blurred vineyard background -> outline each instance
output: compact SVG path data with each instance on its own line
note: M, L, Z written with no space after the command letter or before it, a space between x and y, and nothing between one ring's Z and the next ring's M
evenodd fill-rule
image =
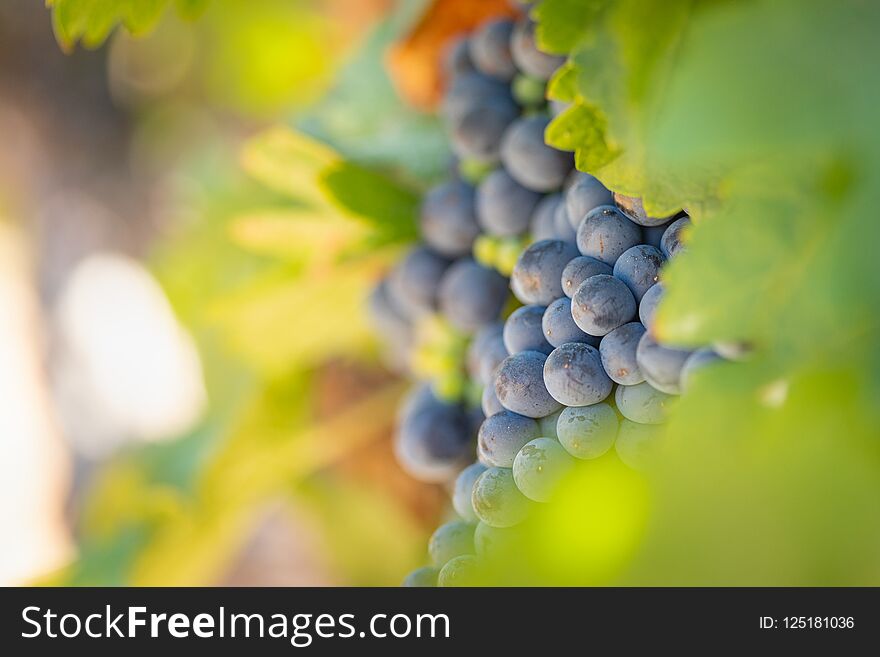
M425 560L425 539L449 512L445 490L415 483L394 464L390 440L395 408L407 385L383 363L362 308L371 286L416 233L413 219L421 192L448 170L449 155L441 127L430 112L442 85L435 62L446 37L500 11L513 11L507 0L184 0L152 2L53 0L54 14L34 0L0 2L0 495L0 583L179 585L392 585ZM819 0L730 2L545 0L537 11L542 44L572 57L549 91L568 106L546 136L614 190L641 196L658 217L685 205L696 220L690 252L669 271L670 295L660 317L665 339L686 345L741 339L756 348L750 361L708 376L674 411L667 455L647 480L604 458L568 483L563 502L538 514L520 552L503 566L554 584L875 584L880 582L880 427L876 244L880 134L868 108L876 107L876 8L851 0L832 10ZM106 9L95 21L78 12L89 6Z

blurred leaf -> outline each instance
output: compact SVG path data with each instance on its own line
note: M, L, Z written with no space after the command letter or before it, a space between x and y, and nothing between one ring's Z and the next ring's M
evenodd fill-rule
M131 34L143 34L154 27L172 0L47 0L47 5L52 8L52 16L56 37L63 48L70 49L80 40L86 48L96 48L101 45L115 28L121 23ZM173 0L180 14L189 18L197 17L204 9L209 0Z

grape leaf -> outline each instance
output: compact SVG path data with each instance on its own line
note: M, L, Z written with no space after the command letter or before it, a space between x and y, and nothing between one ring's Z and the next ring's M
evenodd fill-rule
M188 18L193 18L199 15L207 4L208 0L47 0L47 4L52 8L52 19L57 40L63 49L70 49L80 42L87 48L98 48L120 23L132 34L143 34L153 28L172 1L181 15Z

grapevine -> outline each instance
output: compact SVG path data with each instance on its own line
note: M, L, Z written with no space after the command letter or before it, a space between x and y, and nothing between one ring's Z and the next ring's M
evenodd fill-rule
M421 209L422 243L412 248L373 293L373 311L394 361L420 382L400 409L396 445L399 462L410 474L429 482L451 482L452 503L458 517L439 527L429 541L430 564L411 573L404 583L410 586L454 586L475 582L502 534L524 522L534 505L551 502L559 482L581 461L596 459L613 450L625 465L638 469L649 456L669 407L696 370L723 360L715 349L687 350L659 343L652 330L655 310L663 294L663 266L685 248L690 218L684 210L665 217L649 217L639 199L611 192L597 178L574 169L572 154L547 146L544 135L553 113L565 108L545 102L545 86L563 60L537 50L532 20L493 19L452 46L446 66L450 81L441 109L457 161L453 178L428 192Z

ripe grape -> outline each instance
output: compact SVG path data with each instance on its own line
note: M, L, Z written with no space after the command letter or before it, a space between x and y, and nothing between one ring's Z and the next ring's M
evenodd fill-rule
M544 312L542 320L542 330L547 342L554 347L559 347L567 343L582 342L598 348L600 342L599 338L584 333L574 321L571 311L571 300L566 297L562 297L550 304Z
M401 420L395 438L395 451L402 466L413 476L423 481L436 482L449 481L468 458L472 442L468 419L460 406L443 402L432 396L430 400L417 402Z
M495 392L494 385L485 385L481 394L481 409L485 417L488 417L500 412L504 409L497 397Z
M624 252L614 264L613 275L625 283L632 293L638 303L649 289L659 281L660 271L666 259L659 250L651 246L642 244L632 247Z
M501 153L502 141L507 129L518 115L518 109L502 100L493 100L469 109L451 126L450 138L453 151L460 158L490 164L498 161Z
M484 267L472 260L464 258L451 265L441 280L439 292L439 306L444 315L454 327L464 332L473 332L481 326L497 319L507 298L507 280L495 271Z
M603 368L598 350L590 345L583 343L568 343L556 348L547 358L544 367L544 381L547 389L554 399L566 406L585 406L603 401L610 394L613 384Z
M477 189L476 196L477 217L479 224L487 234L499 236L517 236L528 230L534 212L541 196L517 183L504 169L497 169L481 182Z
M557 434L559 442L566 451L573 456L580 459L591 459L599 457L608 451L614 443L618 429L618 418L613 408L608 403L603 402L583 407L570 407L563 410L559 416L557 423Z
M631 322L619 327L604 336L599 345L599 349L603 367L613 381L619 384L628 386L640 383L645 380L636 361L636 352L639 341L645 332L644 326L639 322Z
M513 30L513 22L505 17L486 22L473 33L470 39L470 56L475 66L483 73L506 81L512 79L516 73L516 68L511 54L510 43Z
M577 246L582 255L591 256L612 266L621 254L628 249L641 243L642 236L640 227L627 219L617 208L609 205L596 207L587 213L579 225L577 232Z
M499 322L493 322L482 327L476 332L468 348L466 356L466 365L469 376L484 385L494 379L494 371L487 372L489 376L483 377L482 362L486 354L492 351L491 343L496 340L501 343L501 350L504 350L502 337L503 331L503 324ZM504 355L499 358L496 367L507 355L505 350Z
M652 329L657 307L662 297L664 289L661 283L657 283L646 291L641 300L639 307L639 319L649 332Z
M438 587L465 587L478 585L479 579L479 563L476 557L472 555L460 555L447 562L441 569L438 576Z
M609 206L613 204L613 194L596 178L588 174L575 170L569 180L565 193L565 201L568 219L572 228L577 231L581 222L590 211L601 206Z
M564 203L560 203L556 210L554 221L554 225L556 238L570 243L576 245L577 234L575 229L571 225L569 218L568 211Z
M572 244L559 240L543 240L534 243L525 249L517 261L511 276L511 288L518 299L525 304L547 305L556 299L563 296L562 287L562 272L569 261L578 256L577 250Z
M560 480L570 471L574 464L573 459L557 441L546 437L540 437L525 444L515 457L512 470L514 481L521 492L528 498L537 502L546 502L550 500Z
M636 313L636 302L628 287L620 280L612 276L600 274L589 278L582 283L572 298L572 315L577 326L590 335L603 336L633 319Z
M400 309L409 317L413 319L436 310L438 284L450 263L448 259L423 246L419 246L411 249L389 276L389 288Z
M518 489L513 478L512 470L508 468L491 467L481 474L475 483L472 498L473 509L482 522L490 526L498 528L511 527L523 521L526 517L530 508L530 502Z
M544 196L535 207L530 220L529 231L533 240L537 241L547 239L559 239L556 228L556 215L557 209L562 203L562 196L558 193Z
M503 165L514 179L525 187L538 192L550 192L560 188L573 165L572 154L554 149L545 143L544 132L550 120L548 116L534 115L517 119L509 126L502 139L500 154Z
M430 537L428 549L431 560L434 566L440 568L446 563L457 556L474 553L474 525L463 521L456 520L440 526Z
M550 79L558 67L564 63L564 57L551 55L541 51L537 47L535 37L535 22L527 18L518 21L514 27L511 37L510 48L513 60L519 69L530 76L546 81Z
M453 76L465 73L470 73L475 70L473 62L470 57L468 39L460 37L451 42L446 49L444 60L444 68L447 75Z
M422 235L426 243L442 255L449 257L461 256L469 253L474 242L480 231L475 212L475 189L460 179L455 179L437 186L426 195L421 208L420 222Z
M569 298L573 297L574 293L578 288L587 278L600 274L612 275L613 270L611 266L595 258L588 256L578 256L570 261L564 268L561 281L564 294Z
M557 438L557 426L558 418L565 409L562 409L548 416L539 419L538 421L540 433L540 437Z
M643 239L644 243L658 249L660 249L662 237L670 223L665 223L654 226L643 226L642 229Z
M615 394L615 401L618 409L623 416L631 421L643 424L661 424L665 419L669 402L671 396L655 388L649 382L643 382L638 384L618 387Z
M559 404L549 393L544 382L544 366L547 356L541 352L531 351L524 351L507 357L501 364L496 375L495 388L499 400L506 409L527 417L536 418L547 416L559 409Z
M548 355L554 347L546 340L542 325L542 319L546 310L544 306L528 305L519 308L510 315L504 325L503 336L505 346L509 354L515 354L526 350L539 351Z
M659 344L649 333L645 333L641 338L637 347L636 356L638 365L647 382L657 389L669 394L680 394L681 390L680 382L681 378L681 372L685 362L692 352L688 350L679 349Z
M481 425L478 436L478 455L484 465L508 468L512 466L515 455L524 444L540 435L539 424L533 419L509 411L505 410L486 418Z
M514 117L518 113L518 109L513 99L509 86L502 81L490 77L476 72L470 73L464 72L453 77L451 82L442 101L441 113L448 126L454 126L460 122L464 116L475 109L492 104L498 104L507 108Z
M662 237L660 248L663 254L668 258L671 258L684 249L684 244L682 240L683 234L687 232L691 222L689 217L685 216L671 223L667 228Z
M475 481L487 468L483 463L476 462L468 466L461 471L455 481L452 500L455 511L465 520L472 523L478 520L473 510L472 501L472 494Z

